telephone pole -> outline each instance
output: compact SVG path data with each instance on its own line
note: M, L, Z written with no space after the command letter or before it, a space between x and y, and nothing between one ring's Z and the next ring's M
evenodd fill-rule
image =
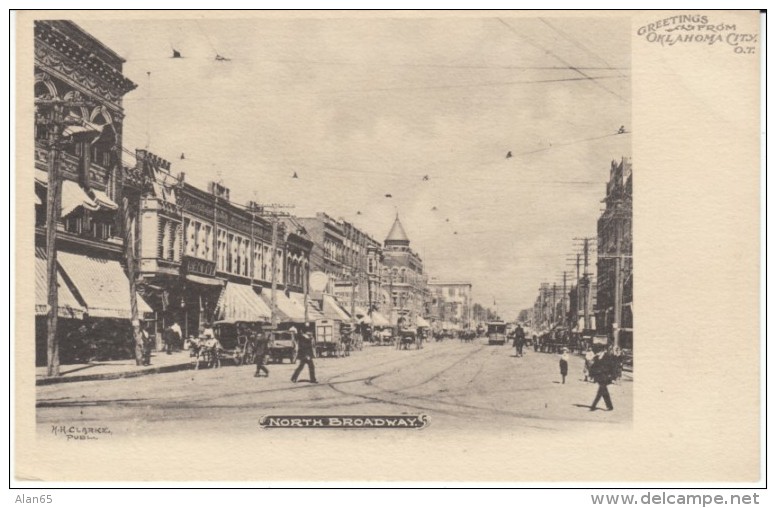
M590 247L589 242L595 239L595 237L586 237L582 238L576 238L574 239L583 241L583 253L584 267L581 284L583 287L584 294L583 299L584 325L585 329L591 329L590 314L590 288L591 290L590 279L588 270L589 262L589 255Z
M67 141L63 140L63 127L67 125L76 125L82 122L82 118L64 117L64 108L90 106L86 103L78 101L68 101L60 99L35 99L36 116L35 121L37 125L46 127L48 136L47 185L46 232L46 265L48 313L47 318L47 377L59 376L59 345L57 336L58 316L58 308L57 251L56 247L57 237L57 225L60 217L61 199L59 172L59 153L63 143L85 142L89 140L75 140L76 136L82 137L92 134L82 133L69 135ZM48 108L47 113L39 112L44 108Z

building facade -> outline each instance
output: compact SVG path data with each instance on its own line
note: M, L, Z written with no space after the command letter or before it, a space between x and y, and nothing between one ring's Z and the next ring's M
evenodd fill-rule
M383 260L382 291L386 300L391 322L395 324L401 318L411 323L417 322L418 318L425 318L429 313L430 294L427 285L427 280L422 259L410 247L410 241L401 223L397 214L394 222L383 244Z
M457 329L467 329L472 327L472 284L467 281L442 281L432 278L428 283L428 288L431 298L431 309L430 316L433 321L441 325L450 324Z
M130 293L123 250L122 183L121 153L124 112L122 99L137 86L122 74L123 59L109 48L70 21L36 21L34 26L35 168L35 235L37 364L46 364L46 338L50 310L54 312L61 359L64 363L131 355L134 347L131 325ZM47 235L49 223L54 225L57 237L55 247L58 301L57 310L48 306ZM137 304L141 315L150 310L141 297ZM49 202L53 202L52 215L48 214Z
M336 219L322 212L313 217L296 219L307 229L314 245L311 256L311 270L325 273L328 277L328 284L324 292L334 296L341 305L350 312L366 315L370 308L377 311L380 306L380 268L382 260L382 250L380 244L368 234L349 222L342 219Z
M148 181L142 188L139 204L138 243L141 289L158 314L157 325L159 329L177 321L186 336L196 335L203 324L222 316L225 289L230 285L239 289L243 295L254 293L266 297L275 283L276 291L301 295L306 291L312 243L303 226L290 218L271 218L255 202L242 206L230 201L229 189L220 183L210 182L207 191L186 183L184 174L173 176L170 163L153 154L138 149L136 156L137 166L133 172ZM242 313L248 321L249 310Z
M619 162L611 161L610 179L606 187L606 196L603 201L607 205L598 221L597 288L596 314L599 333L610 335L621 347L633 348L633 320L632 307L633 303L632 216L632 161L628 158L622 158Z

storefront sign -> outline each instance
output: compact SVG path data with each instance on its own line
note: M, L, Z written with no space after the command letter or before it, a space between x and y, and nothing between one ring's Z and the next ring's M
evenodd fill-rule
M183 256L182 273L199 275L211 277L215 276L216 266L215 262L187 256Z

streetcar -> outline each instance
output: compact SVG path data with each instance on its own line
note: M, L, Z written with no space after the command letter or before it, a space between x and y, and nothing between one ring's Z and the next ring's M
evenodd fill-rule
M502 321L494 321L487 323L487 336L489 345L502 345L506 344L507 337L506 330L507 325Z

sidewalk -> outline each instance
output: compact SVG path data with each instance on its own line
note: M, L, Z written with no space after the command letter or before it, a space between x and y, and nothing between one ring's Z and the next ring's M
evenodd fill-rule
M137 366L134 359L97 362L86 364L60 365L60 377L50 378L46 376L47 367L36 367L36 385L45 385L57 383L126 378L131 377L190 369L193 365L192 359L189 355L189 351L180 351L169 354L154 351L151 357L151 364L147 366Z

